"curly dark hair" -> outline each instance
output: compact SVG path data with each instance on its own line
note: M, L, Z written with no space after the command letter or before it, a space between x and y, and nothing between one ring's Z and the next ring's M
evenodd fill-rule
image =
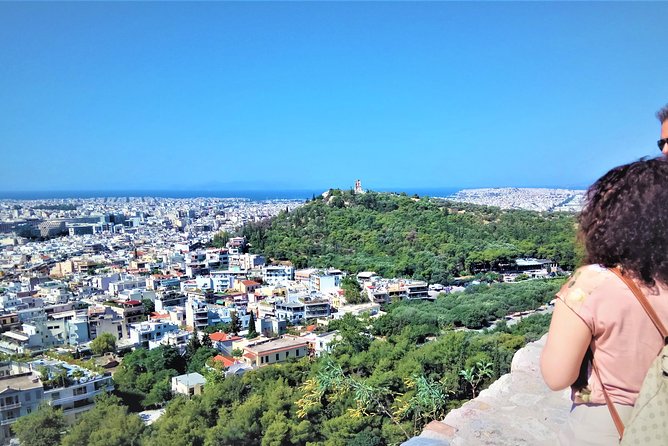
M579 217L580 237L584 244L586 251L585 261L590 264L600 264L606 267L620 266L632 276L649 286L654 286L657 281L668 286L668 158L662 156L654 159L644 159L612 169L592 185L587 192L585 206Z
M662 123L668 120L668 104L665 106L656 113L656 115L660 122Z

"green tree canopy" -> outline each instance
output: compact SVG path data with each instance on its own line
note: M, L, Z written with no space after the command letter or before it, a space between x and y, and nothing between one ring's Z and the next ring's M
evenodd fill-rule
M447 284L454 277L498 267L518 257L546 257L556 261L565 269L573 269L578 261L575 246L575 217L570 213L543 213L520 210L510 210L453 202L430 198L418 198L387 193L352 194L348 191L333 190L326 199L312 201L288 213L282 212L270 220L248 223L238 233L248 239L253 251L273 258L291 260L296 267L334 267L355 273L365 270L374 271L385 277L408 277Z
M66 435L62 438L62 446L78 446L82 445L93 446L133 446L141 444L140 440L144 429L144 424L137 415L127 413L127 407L120 405L120 401L117 397L106 395L96 398L96 406L84 414Z
M144 308L145 313L148 314L153 313L155 310L155 304L151 299L145 298L146 299L142 299L142 304Z
M251 310L250 315L249 322L249 326L247 338L252 339L258 336L255 325L255 317L253 312Z
M94 353L99 355L108 352L114 352L116 349L116 338L113 334L109 333L102 333L93 340L90 345L91 349Z
M37 410L18 419L12 426L12 430L18 438L22 446L56 446L60 444L62 434L66 425L62 410L57 410L46 404L42 404Z

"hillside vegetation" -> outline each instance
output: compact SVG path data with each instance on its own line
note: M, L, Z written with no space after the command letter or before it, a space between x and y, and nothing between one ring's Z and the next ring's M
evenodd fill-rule
M518 257L524 256L554 259L568 270L576 265L575 232L575 220L572 214L558 213L542 213L519 210L508 210L446 201L425 197L419 198L393 194L372 192L356 195L349 191L330 190L325 198L318 196L304 206L290 212L283 212L271 220L245 225L240 232L251 242L253 252L262 253L272 258L292 261L296 267L326 267L331 266L352 272L371 270L385 277L409 277L436 282L446 282L453 277L491 268Z

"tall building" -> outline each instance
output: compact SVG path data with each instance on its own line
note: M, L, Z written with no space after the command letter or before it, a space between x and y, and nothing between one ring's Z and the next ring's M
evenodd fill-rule
M0 362L0 412L0 444L8 444L11 437L11 425L21 417L29 414L38 408L42 402L62 410L67 422L74 422L78 414L92 409L95 404L94 398L100 394L113 391L113 384L110 373L98 373L60 361L48 359L39 359L26 363Z

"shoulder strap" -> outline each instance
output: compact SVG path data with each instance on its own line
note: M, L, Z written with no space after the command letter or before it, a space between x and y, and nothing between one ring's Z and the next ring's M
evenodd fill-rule
M625 428L623 422L610 397L606 390L594 360L592 358L592 367L596 375L601 386L606 403L614 423L619 435L620 441L623 436L624 430Z
M632 292L664 339L664 343L668 346L668 332L644 294L639 288L634 281L624 274L619 266L609 269L622 280ZM624 426L620 416L606 390L595 362L592 357L592 366L603 391L604 397L614 423L619 434L620 440L623 436L624 430Z

